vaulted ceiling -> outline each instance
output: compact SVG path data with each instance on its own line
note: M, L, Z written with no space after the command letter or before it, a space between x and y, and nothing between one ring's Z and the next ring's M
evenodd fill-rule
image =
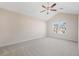
M32 16L38 18L42 20L48 20L55 15L60 12L74 14L78 14L79 16L79 3L77 2L56 2L56 6L54 8L58 10L56 11L54 11L50 12L47 16L46 12L40 13L40 10L41 12L44 8L41 7L42 4L46 5L46 2L0 2L0 8L3 8L8 10L13 11L24 14L30 16ZM51 5L55 2L50 2L50 6ZM59 9L62 8L64 9Z

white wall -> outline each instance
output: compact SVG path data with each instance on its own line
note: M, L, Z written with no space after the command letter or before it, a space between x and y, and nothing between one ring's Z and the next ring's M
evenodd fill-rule
M23 16L22 18L21 16L20 25L21 26L20 29L21 29L19 33L22 35L19 35L23 37L22 38L29 40L30 39L34 39L44 37L46 36L46 23L45 22L32 17Z
M79 49L79 14L78 16L78 51Z
M48 36L61 39L65 39L74 41L78 41L78 17L79 16L70 14L62 13L58 13L58 14L51 18L47 23L48 28L47 29ZM58 34L53 31L53 24L57 22L61 22L62 21L66 22L66 25L67 29L65 34Z
M23 15L22 15L18 13L13 12L2 9L0 9L0 46L5 46L6 45L18 43L24 41L30 40L38 38L44 37L46 33L46 23L45 22L35 18Z

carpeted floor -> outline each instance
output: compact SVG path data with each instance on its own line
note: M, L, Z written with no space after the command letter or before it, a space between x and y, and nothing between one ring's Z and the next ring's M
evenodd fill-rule
M47 37L45 38L37 39L24 42L17 44L12 45L0 48L0 55L3 56L77 56L78 54L78 47L77 43L70 41L58 39L55 39Z

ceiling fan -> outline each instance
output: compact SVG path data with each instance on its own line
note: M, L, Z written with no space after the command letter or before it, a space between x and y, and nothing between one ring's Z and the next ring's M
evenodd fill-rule
M47 6L43 5L41 6L45 9L39 12L41 13L46 11L47 13L48 15L49 13L49 11L56 11L58 10L52 8L56 6L56 3L55 3L50 6L49 3L50 2L47 2Z

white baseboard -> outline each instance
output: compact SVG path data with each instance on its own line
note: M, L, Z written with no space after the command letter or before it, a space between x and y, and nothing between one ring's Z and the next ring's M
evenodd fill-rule
M5 44L0 46L1 49L2 47L7 47L7 46L15 45L15 44L18 44L23 42L26 42L26 41L31 41L31 40L39 39L45 37L45 36L42 37L42 36L41 37L36 37L36 38L28 38L28 39L27 38L25 40L17 41L16 42L11 42L11 43ZM27 40L26 40L27 39Z

